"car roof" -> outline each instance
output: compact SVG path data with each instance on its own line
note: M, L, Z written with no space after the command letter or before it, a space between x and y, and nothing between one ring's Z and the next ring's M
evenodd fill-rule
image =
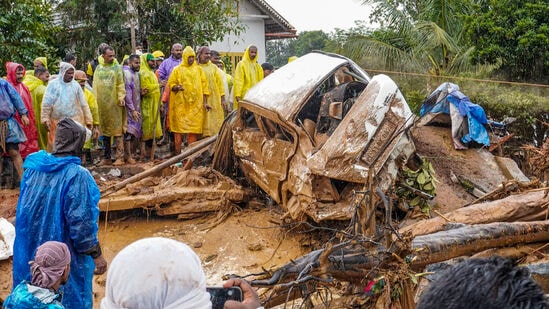
M301 57L281 67L250 89L246 94L244 100L253 105L257 105L279 114L282 119L291 120L299 111L312 92L316 89L321 82L338 68L349 63L358 68L356 64L347 58L339 55L320 52L312 52ZM365 79L368 79L367 73L363 73Z

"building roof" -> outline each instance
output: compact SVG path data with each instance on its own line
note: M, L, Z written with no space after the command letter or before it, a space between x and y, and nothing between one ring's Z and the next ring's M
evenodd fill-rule
M292 38L297 37L297 30L283 17L273 8L264 0L249 0L253 5L259 9L262 13L268 17L265 21L265 40L269 40L287 38Z

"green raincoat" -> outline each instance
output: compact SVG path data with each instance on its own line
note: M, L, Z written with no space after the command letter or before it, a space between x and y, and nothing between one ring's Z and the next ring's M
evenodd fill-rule
M122 136L126 132L127 121L126 108L120 105L121 100L123 103L125 96L124 78L122 68L118 63L114 61L110 64L105 64L103 58L99 57L99 64L96 68L93 78L93 88L99 111L99 115L102 135L107 136Z
M162 135L162 129L159 114L160 90L158 80L155 74L150 68L146 59L147 55L146 53L140 56L141 60L140 75L140 84L142 89L148 89L147 93L141 97L142 128L143 133L142 140L145 141L153 139L153 132L156 131L155 138L159 139ZM156 128L154 124L156 121Z

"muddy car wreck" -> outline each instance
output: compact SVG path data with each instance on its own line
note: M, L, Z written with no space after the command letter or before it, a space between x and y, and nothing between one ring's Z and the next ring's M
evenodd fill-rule
M399 169L414 152L414 145L408 131L415 118L397 86L387 75L377 75L372 78L351 60L339 55L317 52L312 52L282 67L249 90L239 107L226 121L218 139L213 164L215 169L230 174L234 165L249 179L259 186L296 221L308 216L317 222L325 220L349 220L354 212L350 206L355 192L361 190L369 179L374 181L375 185L385 191L392 185ZM227 151L227 143L231 146L231 152Z

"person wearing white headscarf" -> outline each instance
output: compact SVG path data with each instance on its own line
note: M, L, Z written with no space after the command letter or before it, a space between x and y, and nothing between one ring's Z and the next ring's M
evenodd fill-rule
M79 84L74 79L75 68L69 63L61 62L60 67L59 77L49 82L44 94L40 115L40 122L45 125L48 130L48 136L47 151L51 152L53 148L55 133L58 122L65 117L70 118L81 124L91 129L93 125L93 118L89 107L85 98L84 93Z
M105 296L101 302L100 309L120 309L124 308L139 309L194 309L211 308L210 296L206 289L206 281L200 260L194 251L187 245L175 240L159 237L140 239L127 246L116 255L112 262L107 276Z

